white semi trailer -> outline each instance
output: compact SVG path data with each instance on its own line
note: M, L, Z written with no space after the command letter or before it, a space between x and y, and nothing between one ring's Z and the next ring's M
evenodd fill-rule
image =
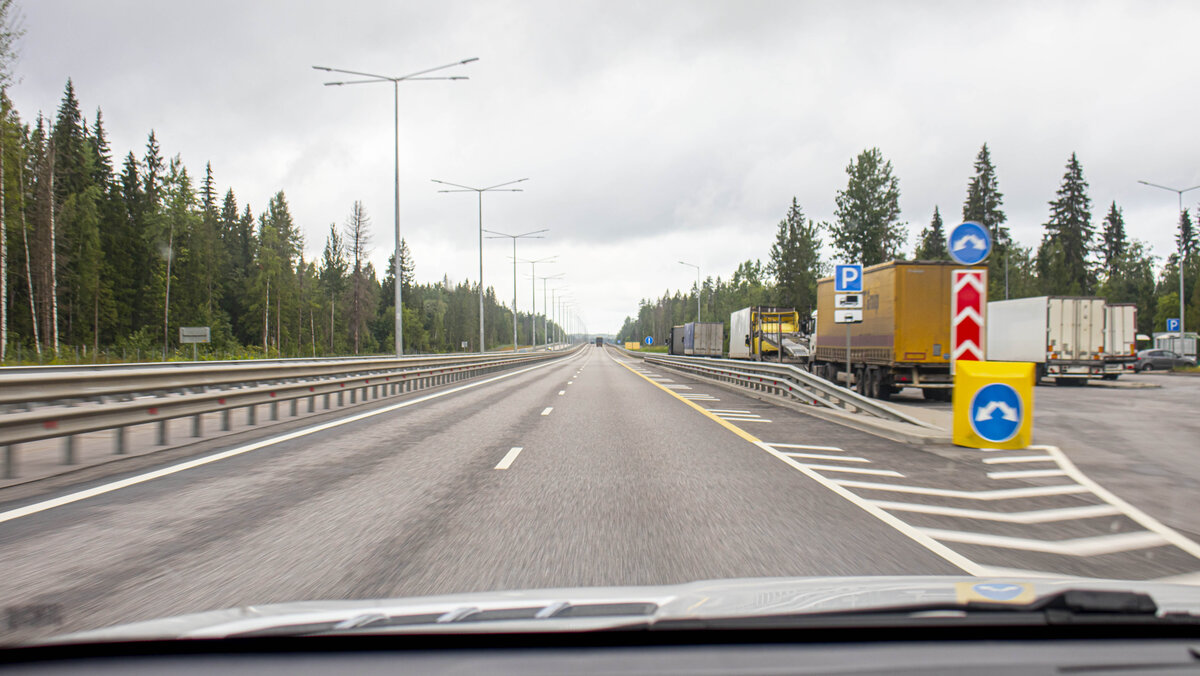
M987 360L992 361L1031 362L1036 364L1039 378L1054 377L1056 384L1082 384L1088 379L1101 379L1105 372L1105 300L1092 297L1040 296L1036 297L989 302L988 307L987 334Z

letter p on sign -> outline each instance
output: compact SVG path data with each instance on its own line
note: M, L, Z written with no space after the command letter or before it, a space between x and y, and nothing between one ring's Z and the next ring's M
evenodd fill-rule
M835 292L862 292L862 265L837 265L835 268Z

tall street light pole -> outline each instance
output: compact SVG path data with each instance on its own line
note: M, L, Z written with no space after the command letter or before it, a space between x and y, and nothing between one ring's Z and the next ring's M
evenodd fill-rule
M480 353L485 352L484 311L483 255L482 199L482 193L487 192L521 192L522 189L505 187L528 180L528 177L484 188L476 188L434 179L432 181L439 184L452 186L456 189L442 190L437 191L442 193L463 192L474 192L478 193L479 217L479 348Z
M1180 319L1179 342L1178 346L1181 354L1183 349L1183 339L1185 328L1185 302L1184 271L1186 259L1186 251L1181 240L1178 260ZM1200 185L1184 189L1178 189L1156 184L1140 179L1138 183L1176 193L1178 197L1179 223L1182 223L1183 212L1182 199L1183 194L1193 190L1200 189Z
M513 315L513 351L516 352L517 348L517 267L518 259L516 253L516 248L517 240L523 238L540 238L544 237L540 233L548 232L548 229L542 229L517 235L513 235L489 230L482 230L492 235L489 239L502 238L511 238L513 247L513 305L512 309Z
M552 279L561 279L564 275L561 273L556 275L536 278L543 280L543 310L544 328L543 333L546 346L550 345L549 322L550 311L548 302L550 298L547 294L547 290L546 281Z
M532 346L536 347L537 343L536 338L536 264L544 262L555 262L556 256L552 256L534 260L526 260L522 259L521 262L528 263L531 265L531 294L533 311L531 315L531 330Z
M399 213L399 147L398 84L403 81L424 80L461 80L470 79L465 76L446 76L426 77L427 74L478 61L478 58L471 58L397 77L319 66L311 67L320 71L353 75L368 79L326 82L324 86L339 86L388 82L393 84L394 96L395 155L394 160L394 225L395 245L394 249L395 269L395 290L394 294L395 314L394 324L395 338L394 342L395 352L398 357L403 355L403 337L401 265L401 243Z
M679 261L680 264L695 268L697 277L696 285L697 299L697 323L701 322L701 303L700 296L701 292L700 277L700 266L682 261Z

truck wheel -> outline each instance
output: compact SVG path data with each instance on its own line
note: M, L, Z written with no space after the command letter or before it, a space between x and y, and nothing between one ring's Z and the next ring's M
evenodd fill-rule
M882 401L886 401L890 400L893 390L892 380L889 374L879 372L877 380L877 398Z
M1119 374L1104 374L1103 377L1104 380L1113 381L1117 380L1119 376Z
M856 383L855 381L855 391L862 396L868 396L867 391L867 374L865 369L858 369L855 372Z

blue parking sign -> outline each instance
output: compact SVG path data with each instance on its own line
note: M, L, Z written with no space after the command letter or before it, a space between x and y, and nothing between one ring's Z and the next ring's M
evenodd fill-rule
M836 265L834 278L835 284L835 292L856 292L861 293L863 289L863 266L859 264L848 264L844 265Z
M1180 331L1180 325L1181 323L1179 318L1168 318L1166 321L1166 330L1169 332L1176 332Z

